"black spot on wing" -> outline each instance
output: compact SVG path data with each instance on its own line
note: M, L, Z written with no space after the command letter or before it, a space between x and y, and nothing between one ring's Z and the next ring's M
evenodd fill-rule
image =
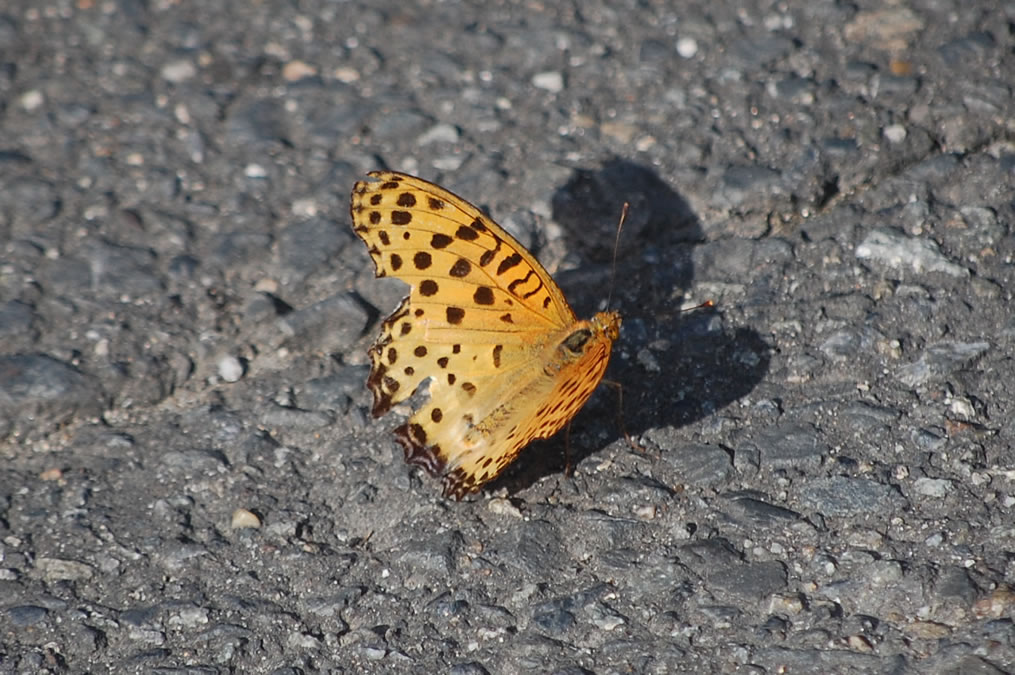
M458 278L462 278L468 275L471 270L471 264L463 258L459 258L449 270L449 275Z
M444 249L453 242L453 238L447 235L440 233L436 233L432 236L431 245L434 249Z
M428 252L422 251L418 251L413 258L413 263L417 270L424 270L430 267L432 263L432 257Z
M530 270L523 278L512 281L508 286L508 291L522 299L526 299L536 294L542 289L543 285L542 281L536 275L534 270ZM525 285L533 276L536 276L537 285L534 289L519 296L516 290L519 286Z
M476 290L473 297L474 302L479 305L493 305L495 298L491 288L485 286L479 286Z
M502 260L498 267L496 272L498 276L503 274L510 269L522 262L522 257L517 251Z

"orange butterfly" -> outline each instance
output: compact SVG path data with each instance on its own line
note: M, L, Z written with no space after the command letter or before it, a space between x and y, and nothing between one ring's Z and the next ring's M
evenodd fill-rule
M394 276L410 285L409 294L383 324L379 337L369 351L372 367L366 386L374 393L373 417L380 417L430 378L428 403L395 431L408 463L421 466L434 476L443 476L444 495L459 499L496 477L533 439L548 438L570 421L595 390L603 375L622 320L616 311L599 312L589 320L579 321L550 275L515 239L474 206L450 192L421 179L397 172L378 171L367 174L376 180L356 182L350 199L353 230L365 242L379 277Z

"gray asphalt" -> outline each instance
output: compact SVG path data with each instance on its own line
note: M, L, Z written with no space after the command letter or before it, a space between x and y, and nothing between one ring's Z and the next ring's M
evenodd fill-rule
M1015 4L990 2L828 3L276 2L13 1L0 9L0 672L308 673L312 672L589 673L1003 673L1015 668L1015 359L1013 198L1015 178ZM376 280L365 248L349 229L348 192L368 170L402 170L439 183L481 206L540 257L582 317L605 308L619 206L630 202L611 297L624 322L607 377L623 386L623 426L642 449L631 449L618 425L616 388L600 387L571 428L574 476L564 476L563 438L537 443L483 492L459 504L440 497L440 482L405 464L391 432L412 408L371 419L366 349L405 291L396 280ZM709 298L716 309L680 312Z

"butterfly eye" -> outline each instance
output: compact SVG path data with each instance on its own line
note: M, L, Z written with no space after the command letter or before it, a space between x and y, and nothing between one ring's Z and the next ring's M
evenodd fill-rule
M591 337L592 333L587 329L581 329L568 336L562 343L564 347L574 354L581 354L585 345Z

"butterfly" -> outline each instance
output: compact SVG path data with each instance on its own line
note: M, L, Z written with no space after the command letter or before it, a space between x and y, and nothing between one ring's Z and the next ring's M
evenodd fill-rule
M500 474L532 440L550 437L574 417L601 381L622 321L616 311L599 312L589 320L578 320L556 283L530 252L475 206L439 186L408 174L376 170L354 185L350 207L353 230L365 242L378 277L393 276L409 284L409 294L383 323L380 334L368 352L372 367L366 383L373 395L372 415L379 418L429 380L429 400L395 431L407 462L443 479L443 496L460 500Z

